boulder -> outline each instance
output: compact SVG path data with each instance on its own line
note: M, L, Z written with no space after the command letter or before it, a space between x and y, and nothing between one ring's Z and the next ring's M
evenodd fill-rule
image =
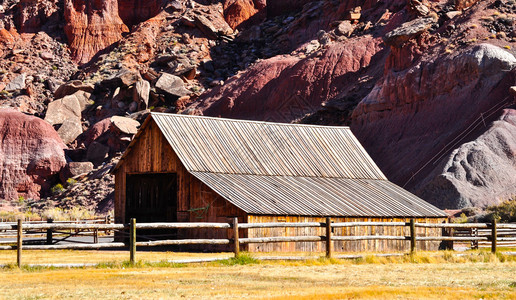
M141 124L137 121L130 118L118 116L114 116L112 117L111 118L111 124L119 131L124 134L136 134L140 125Z
M148 107L150 91L150 83L145 80L141 80L135 83L134 94L133 98L134 102L138 103L140 109L145 109Z
M31 116L9 109L0 109L0 152L0 199L9 200L17 199L20 195L26 198L38 199L53 185L52 179L66 164L64 149L66 147L52 126L39 118Z
M68 144L72 142L83 132L81 118L83 110L84 111L92 104L90 98L91 95L84 91L80 90L71 95L68 95L62 98L49 103L45 117L45 121L49 122L52 125L61 125L57 131L64 143Z
M254 16L266 6L261 1L243 0L225 0L223 7L224 18L231 28L236 29ZM265 10L263 14L265 16Z
M61 99L56 100L48 104L48 108L45 117L45 121L49 122L52 125L57 125L62 124L68 119L75 119L80 121L82 112L81 105L76 97L70 97L68 96Z
M71 95L64 97L76 98L81 108L81 112L83 112L85 111L92 106L94 102L91 98L92 97L90 93L83 91L77 91L77 92Z
M109 154L109 147L97 142L94 142L89 145L86 156L88 161L92 162L95 166L102 164Z
M50 52L46 51L40 53L40 56L42 59L50 61L54 59L54 55Z
M163 73L159 78L155 85L159 90L175 97L180 97L188 95L189 91L185 88L184 89L184 84L183 80L179 77L168 73Z
M110 118L106 118L96 123L92 126L90 126L90 127L85 134L85 145L88 146L99 138L104 134L110 130L111 124L111 120Z
M18 90L22 90L26 88L26 76L25 74L21 74L14 78L5 88L6 91L9 92L13 92Z
M101 85L108 88L124 87L128 87L132 85L141 80L141 77L138 71L133 71L123 68L115 74L109 78L106 79L101 82Z
M58 87L56 91L54 93L54 98L59 99L64 97L75 93L78 91L83 91L88 93L92 93L94 90L94 86L90 84L83 83L82 81L78 80L73 80L75 81L68 82Z
M72 142L83 132L82 127L82 125L80 119L74 118L69 118L64 121L57 131L57 132L65 144L68 144Z
M214 40L218 38L218 31L211 22L210 20L205 17L201 15L196 15L194 19L194 24L210 39L214 39Z
M182 11L184 9L184 5L179 1L177 0L173 0L168 3L166 8L171 10L172 11Z
M445 16L449 19L451 20L452 19L456 17L457 16L461 15L463 13L460 11L448 11L450 12L446 12Z
M434 19L430 17L426 18L421 17L408 22L404 23L399 27L386 34L384 37L385 44L395 47L401 47L404 43L420 34L428 29L435 23Z
M349 37L352 33L354 31L354 27L349 20L345 20L345 21L340 22L336 29L335 28L335 33L339 35Z
M454 2L456 11L457 10L464 10L474 5L476 3L480 1L478 0L455 0Z
M86 174L92 171L94 167L92 163L90 162L70 162L66 164L66 165L61 171L59 175L62 182L66 182L67 178L71 178L84 174Z
M207 38L215 40L220 36L225 35L229 35L233 33L233 31L225 21L224 19L220 20L216 20L216 22L212 22L211 20L204 16L199 14L194 16L194 23L197 28L205 34Z

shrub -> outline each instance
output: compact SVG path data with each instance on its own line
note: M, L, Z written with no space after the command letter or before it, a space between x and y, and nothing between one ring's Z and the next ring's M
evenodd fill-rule
M79 207L73 207L73 208L67 211L65 211L65 213L71 220L90 219L94 218L95 217L95 213L85 208Z
M48 208L44 210L41 214L41 216L47 219L58 220L63 220L64 218L64 210L60 208L52 207L54 208Z
M65 190L62 184L57 184L51 188L52 195L53 194L55 194L63 192Z
M468 222L468 218L465 213L460 213L462 214L458 217L453 219L453 223L466 223Z
M70 187L76 184L77 182L78 181L72 178L68 178L66 182L66 184L69 188Z
M20 195L18 198L18 203L20 206L24 206L25 202L25 198L24 197Z
M487 212L489 212L492 217L492 218L496 218L498 219L502 222L516 222L516 197L513 197L513 198L505 201L498 205L491 206L487 207Z

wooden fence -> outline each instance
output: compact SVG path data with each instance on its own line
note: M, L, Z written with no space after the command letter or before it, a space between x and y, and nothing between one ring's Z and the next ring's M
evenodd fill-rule
M31 225L48 224L57 224L61 225L76 224L90 225L93 224L112 224L112 219L110 215L103 218L87 219L64 221L55 221L51 219L36 221L23 221L25 228L24 237L32 237L30 238L44 237L47 245L49 245L63 241L65 241L71 237L84 236L93 236L93 243L98 243L99 230L94 228L79 228L73 230L65 227L59 231L57 226L53 229L42 229L37 226L32 229ZM0 245L13 243L5 240L10 238L12 239L17 237L16 231L12 230L5 230L0 229ZM18 222L0 222L0 225L16 225ZM106 229L104 230L104 235L109 235L110 231ZM56 238L57 235L60 238Z
M221 245L233 244L234 254L238 258L240 250L240 244L259 243L295 242L321 242L326 244L326 257L332 257L332 241L390 240L404 240L410 243L410 253L416 252L416 241L444 241L448 243L447 248L453 250L453 242L489 243L492 252L496 253L498 244L503 242L503 246L516 246L516 224L479 223L456 224L452 223L417 223L412 219L408 222L356 222L332 223L331 218L327 218L325 223L314 222L296 223L247 223L239 224L237 218L234 218L233 223L138 223L132 218L129 224L105 224L91 223L85 224L55 223L23 224L21 219L15 224L0 224L0 231L16 231L16 246L0 246L0 250L17 250L17 265L21 266L22 249L44 250L57 249L80 249L129 248L130 256L130 261L134 263L136 259L136 246L192 245L194 244ZM97 231L107 230L112 231L128 231L129 237L129 243L116 242L85 244L39 245L23 245L23 231L34 230L43 230L50 232L61 230L87 230L85 229ZM137 229L198 229L200 228L217 230L224 229L233 231L233 239L187 239L144 241L137 241ZM324 227L326 234L322 236L278 236L251 238L239 238L239 229L264 228L277 228L279 227L285 228L300 227ZM358 226L408 226L410 230L410 236L384 236L380 235L358 236L338 236L332 235L332 228ZM417 236L416 227L427 228L441 228L446 234L438 236Z

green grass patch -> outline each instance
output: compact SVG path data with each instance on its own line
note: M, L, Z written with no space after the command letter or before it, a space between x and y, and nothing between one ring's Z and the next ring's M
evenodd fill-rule
M259 260L247 253L243 253L238 256L239 257L234 257L227 259L217 261L214 263L220 265L224 266L243 265L255 264L259 264L260 262Z

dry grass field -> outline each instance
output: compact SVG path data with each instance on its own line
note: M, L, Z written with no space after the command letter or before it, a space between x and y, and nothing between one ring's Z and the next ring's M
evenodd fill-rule
M112 261L94 268L53 269L49 268L23 268L5 267L0 270L0 299L7 299L184 299L404 299L516 299L516 259L502 255L494 256L484 252L471 252L462 257L450 252L422 253L412 257L384 258L367 257L359 260L334 260L320 259L304 261L287 261L259 262L247 255L238 260L230 259L225 261L198 264L142 263L130 267L126 261L128 252L84 251L25 251L26 262L53 263L58 256L58 262L89 262ZM227 257L227 254L154 253L138 252L138 259L153 260L212 257ZM12 262L13 253L0 252L0 263Z

